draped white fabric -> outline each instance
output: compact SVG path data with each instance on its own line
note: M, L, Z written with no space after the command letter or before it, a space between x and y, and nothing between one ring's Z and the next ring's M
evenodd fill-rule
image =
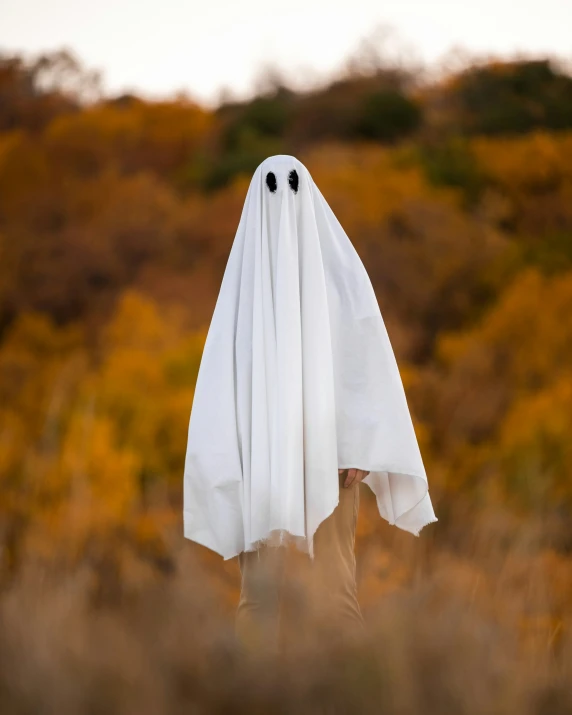
M262 543L279 544L290 539L313 556L313 537L320 523L335 509L339 498L338 468L355 467L371 471L364 481L374 491L381 516L388 522L417 535L423 526L436 520L428 490L427 479L396 361L369 277L353 245L304 165L292 155L274 155L263 161L255 171L250 184L206 340L190 418L184 476L184 536L210 548L227 559ZM297 192L288 182L291 170L298 172ZM266 180L271 171L277 184L272 191Z

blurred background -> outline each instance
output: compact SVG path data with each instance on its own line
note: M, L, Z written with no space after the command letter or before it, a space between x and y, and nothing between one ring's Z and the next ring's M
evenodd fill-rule
M337 712L562 714L572 712L572 89L571 7L568 2L420 3L325 3L315 0L275 8L250 0L242 4L110 1L94 4L3 0L0 10L0 704L1 713ZM232 620L239 589L238 565L182 538L182 481L188 422L203 344L252 172L265 157L292 153L306 165L358 251L371 277L401 371L439 520L415 538L381 522L372 494L363 486L356 547L360 598L373 641L359 653L295 641L279 665L242 658L232 640ZM301 622L301 593L294 581L285 596L285 641Z

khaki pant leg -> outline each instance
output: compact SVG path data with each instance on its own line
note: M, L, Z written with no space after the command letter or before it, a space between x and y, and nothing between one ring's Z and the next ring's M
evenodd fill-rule
M359 635L363 633L364 623L357 598L355 546L355 536L359 507L359 484L354 484L348 488L344 488L343 483L346 473L339 476L340 484L339 503L331 515L320 524L315 535L313 575L315 590L319 595L321 612L336 629L345 633Z
M263 545L257 551L243 552L238 556L241 575L241 592L235 619L235 632L240 641L248 648L277 651L278 647L281 588L284 569L285 555L285 547L272 547Z

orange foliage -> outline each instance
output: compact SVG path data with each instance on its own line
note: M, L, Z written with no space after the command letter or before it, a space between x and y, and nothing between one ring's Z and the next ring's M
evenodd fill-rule
M204 339L251 175L238 171L224 188L205 194L196 179L222 129L218 115L184 101L155 103L125 98L61 112L34 133L19 127L0 136L0 585L32 562L76 566L87 563L118 588L129 579L146 581L169 570L181 528L182 477L189 415ZM413 592L427 577L434 590L425 597L475 613L494 630L505 620L527 652L546 653L568 634L572 571L568 517L572 504L572 409L572 134L538 132L513 139L468 139L482 191L469 208L459 190L431 185L414 142L390 148L368 143L325 143L296 150L358 250L371 277L395 349L434 496L439 524L415 541L382 523L371 495L364 489L357 539L360 591L366 609ZM236 564L224 564L204 550L185 544L231 606L237 593ZM530 571L537 579L524 594Z

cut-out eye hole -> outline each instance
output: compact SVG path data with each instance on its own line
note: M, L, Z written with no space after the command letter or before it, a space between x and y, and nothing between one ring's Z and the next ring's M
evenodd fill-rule
M268 172L266 176L266 183L268 187L271 192L275 192L277 188L277 183L275 174L272 172Z
M299 178L296 170L292 169L289 173L288 178L288 182L291 188L294 192L295 193L297 193L298 189L299 182Z

